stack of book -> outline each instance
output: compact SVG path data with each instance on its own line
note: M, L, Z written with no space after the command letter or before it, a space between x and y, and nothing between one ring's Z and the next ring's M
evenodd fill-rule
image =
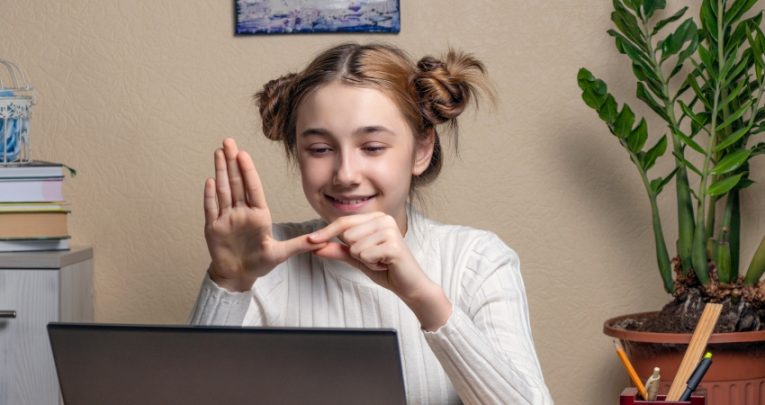
M69 250L69 237L67 223L68 207L63 198L64 169L63 164L39 161L23 163L0 165L0 252L56 250Z

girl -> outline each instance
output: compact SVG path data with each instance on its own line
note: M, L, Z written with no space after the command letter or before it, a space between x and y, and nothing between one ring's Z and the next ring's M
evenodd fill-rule
M298 162L305 196L321 219L300 223L273 224L256 169L249 155L228 138L214 154L216 178L207 180L204 192L205 236L212 260L191 317L191 323L270 326L395 328L399 331L408 403L453 403L552 404L534 349L524 288L517 255L494 234L462 226L446 225L427 219L407 205L415 188L436 179L442 164L438 128L444 123L456 128L456 118L487 83L483 64L470 56L450 51L443 62L427 56L415 65L401 50L385 44L343 44L321 53L304 71L271 81L256 96L266 137L283 142L288 156Z

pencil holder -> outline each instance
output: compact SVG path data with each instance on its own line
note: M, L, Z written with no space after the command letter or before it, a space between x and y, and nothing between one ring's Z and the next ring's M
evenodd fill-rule
M621 394L620 397L619 405L706 405L705 397L702 396L692 395L689 401L665 401L665 395L658 395L656 400L652 401L643 400L639 398L636 387L630 387L624 389Z
M30 151L30 113L31 107L35 102L34 92L26 75L14 63L0 59L0 63L5 71L0 70L0 165L28 162L31 160Z

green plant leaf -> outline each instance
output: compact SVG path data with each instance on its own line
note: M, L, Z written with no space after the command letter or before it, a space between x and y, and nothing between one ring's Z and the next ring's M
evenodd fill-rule
M614 98L611 94L608 94L605 101L597 112L598 112L600 118L609 124L613 124L615 122L617 114L617 106L616 102Z
M678 154L677 152L673 151L673 156L678 160L683 163L686 167L695 173L700 176L702 176L701 171L697 168L690 162L686 160L683 156ZM692 189L689 188L690 191L695 195L695 194ZM696 199L698 200L698 198L696 195Z
M724 26L732 25L731 23L737 20L753 6L757 3L757 0L736 0L729 8L725 14L723 18L723 22Z
M625 104L621 111L618 115L615 122L614 127L614 132L617 137L622 139L627 138L630 134L632 127L634 123L635 116L630 107Z
M642 117L638 125L628 136L626 140L628 150L633 153L637 153L641 150L645 143L647 139L648 134L647 123Z
M662 56L660 62L662 63L671 56L677 53L681 50L684 43L691 40L697 36L697 26L691 17L682 22L675 31L667 36L661 43Z
M665 19L660 20L655 26L651 34L652 36L658 33L661 29L667 25L680 19L684 14L687 11L688 7L686 6L671 16Z
M642 49L625 36L614 30L611 29L606 32L615 38L615 44L617 49L620 53L625 54L632 60L636 62L639 62L650 67L650 58L646 51Z
M732 101L739 96L743 90L747 87L749 81L745 80L741 80L726 98L721 102L720 107L721 109Z
M663 178L657 178L651 181L650 184L651 189L656 195L660 194L666 184L668 184L676 174L678 169L676 166L675 168L670 174Z
M728 126L735 121L742 117L745 112L749 109L753 101L754 100L748 100L747 102L731 115L721 124L716 128L716 132L719 132Z
M611 20L622 33L639 47L645 42L643 35L638 25L638 21L634 15L618 1L613 1L614 10L611 14Z
M717 23L715 15L714 7L716 6L716 0L703 0L702 3L700 13L701 20L704 31L711 36L711 39L715 42L717 42Z
M720 143L715 146L714 150L715 154L720 152L734 144L738 141L745 135L749 132L750 128L748 125L739 129L733 133L724 138Z
M752 285L752 286L758 283L759 280L765 272L765 238L764 236L752 259L749 266L744 279L745 284Z
M722 179L717 181L710 185L708 189L707 194L712 197L722 195L730 191L741 179L745 173L739 173L739 174Z
M682 142L701 154L704 155L706 154L705 150L697 143L693 139L686 135L682 131L678 130L673 133L682 141Z
M644 0L643 5L643 12L646 19L652 18L653 13L657 10L664 9L666 6L666 0Z
M740 149L725 155L715 166L710 173L713 175L717 176L731 172L737 169L748 160L752 151L747 149Z
M636 93L636 97L642 101L647 105L665 121L670 121L662 108L659 104L647 91L644 84L640 81L637 85Z
M694 93L696 96L704 105L706 109L711 111L712 107L702 89L698 83L694 74L690 73L687 78L686 81L694 91Z
M704 71L708 73L713 80L716 80L717 76L716 68L711 54L708 49L703 46L704 45L699 44L697 48L698 54L701 61L704 67Z
M607 85L602 80L596 79L586 68L581 68L578 73L577 78L579 86L583 90L582 97L585 103L590 107L597 110L602 106L608 96Z
M645 155L641 161L643 167L646 171L650 169L655 163L656 159L664 154L667 148L667 138L665 134L656 144L647 151Z

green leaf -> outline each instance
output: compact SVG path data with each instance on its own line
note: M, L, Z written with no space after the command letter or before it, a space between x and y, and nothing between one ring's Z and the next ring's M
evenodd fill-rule
M716 128L716 132L720 132L720 131L728 126L735 121L742 117L744 113L748 110L754 100L750 99L742 106L730 116L721 124Z
M666 150L667 146L667 138L665 134L654 146L647 151L644 157L641 162L643 167L646 171L650 169L655 163L656 159L664 154Z
M650 184L651 189L654 193L658 195L674 176L679 168L676 167L669 175L663 178L657 178L651 181Z
M712 106L707 99L704 92L698 83L693 73L690 73L687 78L686 81L691 87L694 91L694 93L698 99L702 102L707 110L712 110Z
M634 153L638 153L642 148L646 140L648 135L647 122L642 118L638 125L629 135L626 140L627 144L628 150Z
M695 53L698 47L698 36L694 35L691 39L690 44L678 55L678 59L675 67L669 77L673 77L679 71L683 64L686 59L691 56Z
M706 124L705 120L700 116L691 110L691 108L686 105L682 100L678 100L678 104L680 105L681 109L685 115L689 117L694 122L698 125L702 126Z
M695 23L691 17L679 25L675 32L668 35L661 43L662 56L660 62L661 63L671 56L677 53L681 50L684 43L694 38L697 34L697 28Z
M624 7L617 1L613 1L614 10L611 14L611 18L615 25L623 34L637 45L640 46L645 42L643 35L638 25L638 22L636 18L629 10Z
M639 62L650 67L650 59L647 53L637 45L620 33L612 29L611 29L606 32L615 38L616 47L619 52L628 56L632 61Z
M702 26L705 32L709 34L714 42L717 42L717 24L715 14L713 8L716 3L716 0L703 0L702 3L700 13L701 18Z
M701 171L697 168L690 162L686 160L683 156L674 151L673 150L673 155L677 160L681 162L689 169L695 173L700 176L702 176ZM693 191L689 187L689 190Z
M678 130L673 133L684 143L700 154L705 155L706 153L704 149L697 143L693 139L686 135L682 131Z
M741 94L742 90L747 87L748 83L749 82L745 80L741 80L738 85L734 88L730 94L728 94L726 98L721 102L720 107L721 109Z
M609 124L613 124L616 119L617 113L617 106L616 102L614 98L611 94L608 94L605 101L598 111L599 117L604 121Z
M671 16L665 19L660 20L655 26L652 32L652 36L656 34L665 26L680 19L684 14L687 11L688 7L686 6Z
M602 80L596 79L586 68L581 68L578 73L577 78L579 86L583 90L582 97L583 99L588 106L596 110L600 109L608 95L606 84Z
M656 10L663 9L666 7L666 0L644 0L643 5L643 11L646 19L650 18Z
M740 149L733 152L726 154L715 166L710 173L716 176L729 173L737 169L748 160L752 151L747 149Z
M725 194L735 187L741 178L745 173L739 173L739 174L720 180L716 182L709 186L707 193L708 195L713 197Z
M757 3L757 0L736 0L730 7L726 13L723 18L723 22L724 26L731 25L731 23L738 19L745 13L753 6Z
M732 134L729 135L723 139L720 143L715 146L714 151L716 154L722 151L735 143L748 133L750 129L748 125L741 128Z
M630 134L634 122L635 116L630 107L625 104L621 111L618 115L615 122L614 127L614 132L617 137L622 139L627 138Z
M636 97L645 103L655 112L662 118L666 121L670 121L662 108L659 104L647 91L644 84L640 81L637 85L636 93Z

